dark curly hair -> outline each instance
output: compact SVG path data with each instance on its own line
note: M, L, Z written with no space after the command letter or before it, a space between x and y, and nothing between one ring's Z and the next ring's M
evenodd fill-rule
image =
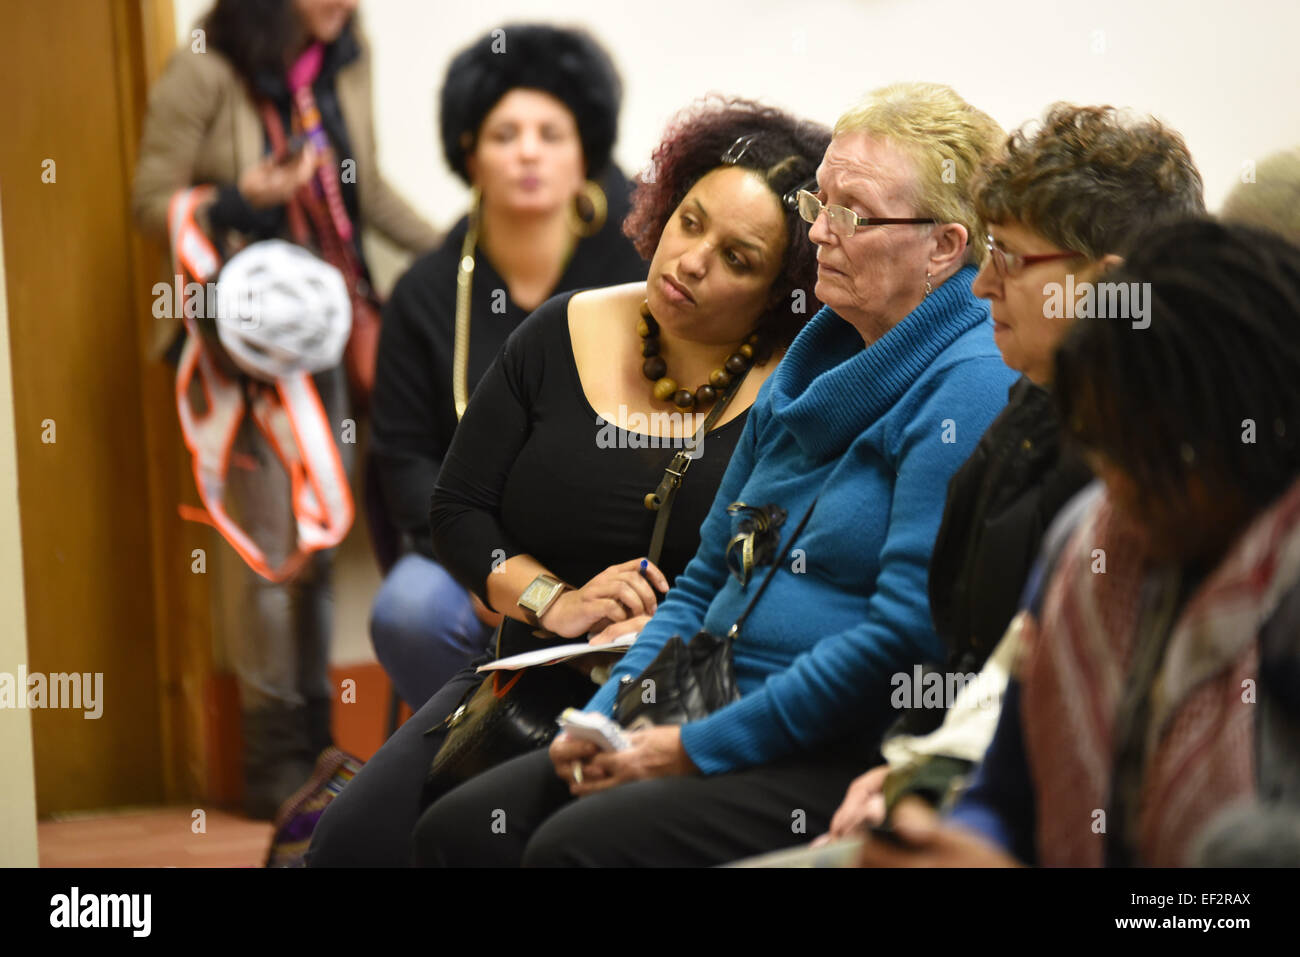
M443 149L450 168L469 183L466 161L485 117L509 91L520 88L541 90L561 100L574 116L582 145L588 178L599 179L608 164L616 137L623 85L607 52L585 31L538 24L509 24L486 33L456 55L448 69L440 95L440 126Z
M742 137L750 137L736 165L759 173L781 202L786 221L787 243L782 265L757 328L778 344L788 344L805 321L820 307L812 293L816 282L816 250L791 198L795 189L815 183L816 170L832 138L829 128L747 99L709 96L682 110L671 120L658 147L653 151L650 165L638 179L623 229L644 259L652 259L666 225L688 192L704 175L724 165L723 156ZM803 290L806 311L798 314L790 307L794 290Z
M1076 322L1056 352L1053 394L1070 434L1084 447L1096 450L1118 465L1152 497L1176 496L1191 469L1214 491L1233 488L1253 507L1264 508L1300 476L1300 266L1300 249L1267 230L1204 219L1162 225L1141 236L1122 266L1106 274L1106 281L1149 283L1149 326L1143 327L1121 319L1082 319Z
M1077 106L1058 102L1049 108L1041 125L1026 124L1009 136L1003 155L983 168L974 187L977 214L991 224L1019 221L1063 248L1097 259L1107 254L1126 255L1136 234L1159 223L1204 215L1203 182L1182 136L1152 118L1129 120L1111 106Z

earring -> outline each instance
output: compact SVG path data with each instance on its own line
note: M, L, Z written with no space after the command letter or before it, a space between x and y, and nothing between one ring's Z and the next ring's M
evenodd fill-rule
M930 281L931 275L928 271L926 274L926 278L924 294L927 298L932 292L932 286Z
M607 197L599 183L592 180L587 180L572 205L567 210L567 222L572 233L581 238L593 236L603 228L607 217L608 205ZM581 209L584 199L590 215L584 215L585 210Z

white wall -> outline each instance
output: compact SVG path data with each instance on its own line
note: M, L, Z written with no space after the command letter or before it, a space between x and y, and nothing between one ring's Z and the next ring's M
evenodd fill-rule
M381 163L395 184L439 227L449 226L463 211L465 191L444 165L435 135L434 101L452 53L480 34L510 20L538 20L587 26L609 47L624 75L626 95L617 160L629 172L643 167L667 117L692 99L711 90L760 98L829 124L864 91L899 79L945 81L1008 128L1039 115L1055 99L1123 106L1158 115L1184 134L1205 178L1208 203L1215 208L1240 175L1243 162L1300 142L1300 67L1293 43L1300 34L1300 4L1290 0L1098 0L1064 3L1047 0L641 0L476 0L474 4L444 0L363 0L362 12L375 53L376 121ZM179 40L210 0L174 0Z

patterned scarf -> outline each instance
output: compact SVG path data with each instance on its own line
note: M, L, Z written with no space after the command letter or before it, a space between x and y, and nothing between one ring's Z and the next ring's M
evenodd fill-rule
M1040 622L1026 629L1022 676L1025 749L1036 798L1038 859L1047 866L1101 866L1106 858L1107 831L1124 830L1137 863L1147 866L1185 866L1195 838L1220 810L1255 795L1255 697L1258 685L1258 635L1281 599L1300 578L1300 485L1299 481L1253 521L1178 613L1149 693L1142 772L1131 822L1109 820L1117 739L1116 717L1138 642L1158 639L1159 635L1139 635L1144 593L1150 598L1155 571L1142 530L1121 519L1104 496L1087 512L1064 551L1044 601Z
M346 366L354 405L364 408L373 389L381 321L377 301L363 273L353 242L353 225L347 214L339 182L340 166L326 132L311 88L324 64L324 45L315 42L288 68L287 79L292 98L291 121L294 129L312 142L318 156L316 177L302 187L287 205L288 220L294 243L318 250L323 259L340 271L347 287L352 308L352 328L346 355ZM278 111L268 99L259 104L274 156L283 157L289 147Z

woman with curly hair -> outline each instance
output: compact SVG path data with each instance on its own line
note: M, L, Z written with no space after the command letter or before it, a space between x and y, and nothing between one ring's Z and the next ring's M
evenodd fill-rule
M1008 631L1048 527L1093 476L1078 450L1059 440L1060 426L1052 402L1054 353L1075 320L1072 309L1056 313L1047 306L1053 291L1076 281L1079 288L1102 281L1152 223L1203 214L1202 180L1182 136L1152 117L1134 116L1110 107L1057 103L1037 122L1027 123L1011 135L1001 156L984 167L973 191L976 208L987 225L987 260L971 286L974 294L990 301L995 341L1007 365L1023 375L1010 389L1007 405L951 482L929 573L930 604L936 631L945 641L948 659L932 663L937 674L981 675L978 685L982 707L961 705L909 709L883 750L891 765L869 770L851 786L828 834L841 838L879 820L906 794L937 805L946 799L986 748L997 721L996 699L1017 646L1017 628ZM934 735L925 734L941 716L945 724Z
M1004 403L1012 377L995 349L986 306L971 293L984 228L963 185L1003 139L997 124L944 85L915 83L879 89L839 119L813 185L796 193L818 259L816 294L826 305L800 332L757 399L700 535L697 554L587 709L628 721L627 748L610 752L564 733L544 752L521 755L466 782L430 806L415 830L416 862L434 866L708 866L798 843L802 827L823 830L859 764L875 754L890 714L891 676L938 653L924 587L946 484ZM740 637L731 642L737 697L706 714L643 714L648 727L625 713L624 703L648 692L671 701L671 690L643 674L675 637L728 635L744 621ZM586 589L557 600L545 623L562 629L583 605ZM760 546L753 509L786 526ZM497 809L509 822L506 834L490 827Z
M648 281L553 296L513 332L476 390L443 464L431 513L436 554L458 581L503 615L502 644L509 652L540 645L536 637L606 639L641 626L695 552L703 524L760 388L814 304L815 252L798 221L796 190L810 183L830 137L827 129L747 100L713 100L678 116L654 156L655 178L639 185L624 229L650 263ZM482 657L446 684L389 741L323 815L308 858L312 865L406 864L429 764L445 739L440 724L478 679L473 670ZM658 563L643 562L656 520L644 500L657 487L676 448L691 452L692 463L674 503ZM708 411L730 397L701 443L692 440ZM543 590L551 600L530 600Z
M404 701L416 710L487 644L496 619L434 559L428 524L429 497L469 396L509 335L533 309L557 292L643 279L646 265L618 228L628 206L629 185L610 159L617 128L622 83L607 53L585 32L542 25L509 24L481 36L452 59L440 96L441 141L448 166L471 187L470 207L440 247L415 262L398 283L386 308L374 400L372 462L388 522L398 538L380 559L394 561L372 605L371 636L377 655Z
M1162 224L1139 237L1111 281L1145 285L1149 311L1143 324L1109 317L1076 322L1054 354L1055 399L1060 419L1105 486L1055 530L1042 584L1032 587L1022 655L1007 691L996 733L970 788L946 822L917 802L899 804L892 823L904 846L873 847L870 861L878 866L967 866L1148 867L1297 865L1300 777L1300 461L1299 418L1300 249L1268 230L1198 219Z

